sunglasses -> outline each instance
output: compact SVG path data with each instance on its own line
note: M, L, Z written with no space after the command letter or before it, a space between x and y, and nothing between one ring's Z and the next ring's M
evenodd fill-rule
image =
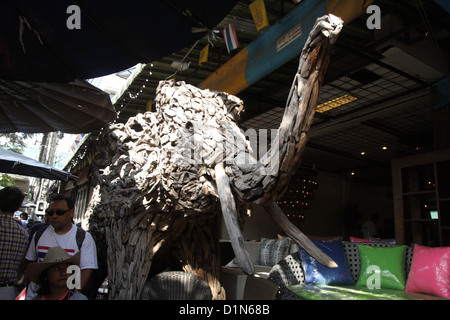
M49 216L53 216L54 213L56 213L56 215L61 216L65 214L66 213L72 209L62 210L58 210L46 209L45 212L46 215Z

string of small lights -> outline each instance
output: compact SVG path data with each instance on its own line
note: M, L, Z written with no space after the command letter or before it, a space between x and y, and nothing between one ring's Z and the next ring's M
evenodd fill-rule
M305 220L305 211L311 207L311 202L313 198L313 190L318 189L317 172L314 170L304 168L300 168L292 178L289 184L289 188L282 197L276 202L287 216L291 222L297 225Z
M91 134L87 134L83 140L79 143L79 149L74 152L74 155L67 166L66 170L74 174L78 173L86 166L92 163L93 160L97 151L95 147L95 143L86 143L91 136ZM151 63L147 65L143 65L141 71L145 67L149 66L151 68L148 72L145 79L144 83L133 93L128 89L121 94L121 96L114 105L115 107L119 105L116 118L113 123L117 122L119 118L121 113L127 108L132 101L137 99L148 87L146 85L149 81L152 74L152 69L154 65ZM101 127L100 132L96 136L95 141L98 141L100 137L105 129L105 127Z

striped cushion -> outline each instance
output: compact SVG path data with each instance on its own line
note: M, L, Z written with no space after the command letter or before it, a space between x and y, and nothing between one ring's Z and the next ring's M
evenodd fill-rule
M273 266L288 255L291 240L290 238L278 239L272 239L262 238L261 241L259 255L259 265L268 266Z

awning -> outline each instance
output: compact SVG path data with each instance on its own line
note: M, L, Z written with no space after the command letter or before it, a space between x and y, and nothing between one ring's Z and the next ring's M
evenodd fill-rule
M65 181L72 180L76 180L78 177L69 173L56 168L20 154L1 148L0 149L0 173L8 173L20 175L29 176L40 178L44 178L54 180L61 180Z
M147 63L170 54L194 43L220 22L238 1L236 0L156 0L146 1L136 0L122 1L100 0L83 0L75 1L65 0L51 1L16 0L0 2L0 66L0 79L42 82L68 82L78 79L88 79L110 74L124 70L138 63Z
M0 133L13 132L40 133L59 131L67 133L86 133L100 128L108 122L115 119L117 115L112 105L109 95L105 92L84 81L77 80L70 83L43 83L0 80Z

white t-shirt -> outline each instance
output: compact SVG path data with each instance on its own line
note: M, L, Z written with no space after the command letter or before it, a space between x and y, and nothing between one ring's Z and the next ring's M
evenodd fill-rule
M33 235L30 245L25 258L30 261L35 261L42 262L49 248L59 246L65 250L70 256L72 256L79 251L76 239L77 226L73 225L70 231L62 235L58 235L50 224L42 234L37 244L35 244L35 238L36 234ZM96 246L94 240L90 234L86 232L85 237L80 250L81 251L80 258L80 270L87 269L98 269ZM27 300L31 299L36 296L36 292L39 286L35 283L31 282L27 290L26 297Z
M62 235L57 235L54 229L50 224L42 234L37 244L35 246L34 234L31 243L25 258L30 261L35 261L42 262L49 248L59 246L65 250L70 256L72 256L79 251L76 239L77 226L73 225L70 231ZM80 259L80 269L98 269L97 258L97 252L95 243L91 235L87 231L82 245Z

